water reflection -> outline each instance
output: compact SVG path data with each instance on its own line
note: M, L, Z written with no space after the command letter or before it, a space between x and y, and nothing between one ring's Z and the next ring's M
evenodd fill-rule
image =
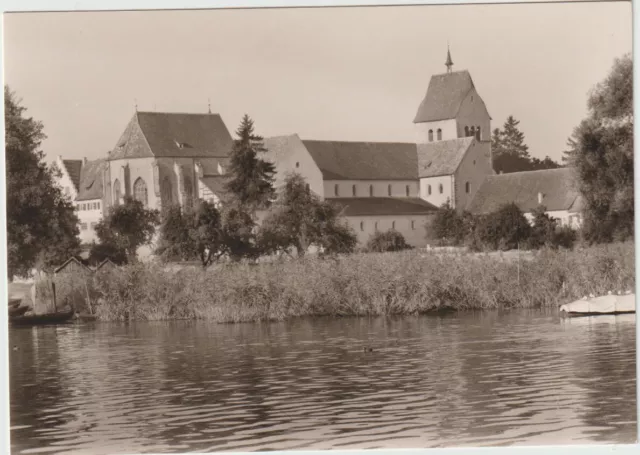
M521 444L634 442L636 433L635 396L635 318L582 318L562 321L555 313L521 311L508 313L472 313L442 317L307 319L268 324L217 325L200 322L74 325L66 327L10 330L10 344L21 348L11 352L10 384L11 390L12 451L17 453L54 452L93 453L332 449Z

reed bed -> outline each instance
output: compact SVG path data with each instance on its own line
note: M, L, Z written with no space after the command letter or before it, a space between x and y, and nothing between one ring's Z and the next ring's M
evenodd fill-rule
M238 322L278 320L303 316L374 316L485 309L532 308L554 306L591 294L634 290L634 243L622 243L561 251L545 250L519 255L416 252L357 254L331 259L312 257L261 264L237 264L217 265L205 271L192 268L177 271L153 264L137 264L82 278L74 277L75 284L91 301L89 306L99 320L137 320L204 319L219 322Z

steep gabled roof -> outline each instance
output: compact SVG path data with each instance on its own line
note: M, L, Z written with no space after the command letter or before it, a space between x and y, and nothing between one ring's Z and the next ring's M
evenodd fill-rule
M412 143L353 142L304 140L304 144L322 173L324 180L417 180L417 162L416 145Z
M103 196L103 172L106 166L106 160L102 159L97 160L88 161L82 165L81 171L77 198L76 201L101 199Z
M340 209L343 216L388 216L411 215L418 215L431 213L439 210L435 206L419 198L368 197L370 198L327 198L326 200Z
M215 114L162 113L157 112L136 112L119 140L110 155L110 159L133 158L154 156L159 157L225 157L229 155L233 145L233 140L220 116Z
M62 160L63 165L73 184L77 193L79 189L80 179L81 170L83 162L82 160Z
M470 137L459 138L422 144L418 144L417 148L418 164L418 174L420 178L454 174L469 148L474 142L476 138Z
M456 117L462 103L469 92L475 87L468 71L463 70L455 72L435 75L431 78L426 95L419 107L413 123L418 123L452 119Z
M575 187L573 177L573 170L569 168L553 169L512 173L488 176L481 185L467 209L473 214L487 214L495 211L505 204L514 203L524 212L531 212L539 205L538 194L542 192L543 198L542 203L548 211L567 210L571 209L578 197L578 192Z

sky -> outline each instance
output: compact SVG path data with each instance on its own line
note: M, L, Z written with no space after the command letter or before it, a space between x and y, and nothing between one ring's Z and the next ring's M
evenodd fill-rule
M33 118L42 121L47 138L42 146L49 162L61 154L65 159L104 158L136 111L207 113L209 100L212 112L220 113L232 135L245 112L254 119L257 134L268 136L297 133L302 139L413 142L416 137L413 120L433 74L443 73L448 43L456 70L468 69L492 117L492 128L501 127L509 114L518 119L532 156L560 159L573 128L587 115L586 103L589 90L606 77L615 59L632 51L632 2L472 5L174 11L14 13L4 16L4 78Z

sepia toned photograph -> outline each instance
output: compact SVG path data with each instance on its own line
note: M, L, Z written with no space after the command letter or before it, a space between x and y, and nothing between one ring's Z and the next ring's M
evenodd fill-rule
M3 20L6 231L7 367L10 450L12 454L91 454L409 449L637 444L638 435L635 291L632 3L627 1L247 8L104 11L4 12Z

